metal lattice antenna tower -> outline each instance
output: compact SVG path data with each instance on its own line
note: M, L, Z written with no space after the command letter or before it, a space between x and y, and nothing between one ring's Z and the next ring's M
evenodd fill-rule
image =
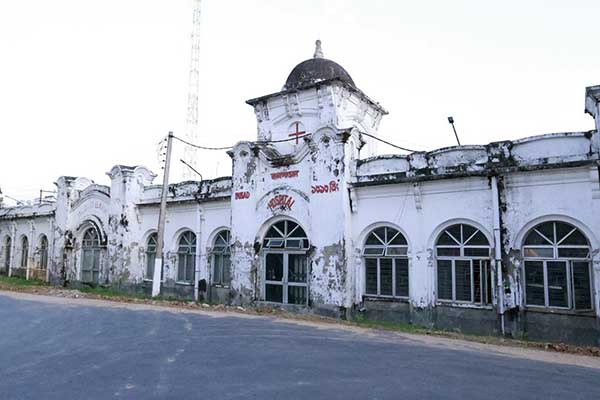
M193 143L197 143L198 125L198 109L199 87L200 46L200 29L201 7L201 0L193 0L193 24L191 36L191 53L189 77L188 98L186 128L186 141ZM197 163L197 149L190 146L185 146L183 157L184 161L189 164L192 168L196 169ZM185 180L195 179L195 175L192 169L184 167L182 177Z

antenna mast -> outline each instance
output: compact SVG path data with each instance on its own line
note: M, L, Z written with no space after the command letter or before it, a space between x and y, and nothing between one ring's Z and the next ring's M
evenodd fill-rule
M188 98L186 128L186 140L191 143L197 143L198 125L198 109L199 87L200 44L200 28L201 6L201 0L193 0L193 24L191 36L191 53L189 77ZM183 156L183 160L193 168L183 168L182 179L187 180L194 179L193 169L196 169L197 153L197 149L190 146L185 146Z

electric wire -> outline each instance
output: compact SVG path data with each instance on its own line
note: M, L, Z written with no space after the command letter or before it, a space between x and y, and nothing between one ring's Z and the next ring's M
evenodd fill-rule
M205 146L194 144L179 137L173 136L174 139L176 139L185 144L199 149L208 150L228 150L233 148L235 146L229 146L215 147ZM361 134L382 142L388 145L401 150L409 152L418 152L418 150L411 149L397 145L375 136L367 133L361 132ZM302 135L297 137L293 137L288 139L257 141L251 143L262 145L273 143L279 143L292 141L297 139L311 136L310 132L309 134Z
M405 151L410 152L417 152L419 151L415 150L400 146L396 145L385 140L370 134L363 132L361 132L361 134L367 136L384 143L395 148Z

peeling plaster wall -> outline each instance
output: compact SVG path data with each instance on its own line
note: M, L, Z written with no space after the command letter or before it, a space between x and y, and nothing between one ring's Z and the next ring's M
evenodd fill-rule
M365 287L364 263L362 256L362 248L369 232L378 226L386 225L398 228L405 236L409 244L409 287L410 303L415 307L425 308L435 305L436 291L435 259L433 248L435 237L445 227L454 223L465 222L481 228L492 244L493 219L491 190L487 178L474 177L457 180L447 180L435 182L426 182L415 185L410 183L356 189L356 212L353 216L353 237L356 238L354 252L357 264L357 283L354 295L355 303L361 303Z

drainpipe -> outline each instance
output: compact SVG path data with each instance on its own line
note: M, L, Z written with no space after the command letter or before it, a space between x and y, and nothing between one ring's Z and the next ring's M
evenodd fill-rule
M30 220L30 239L28 243L28 256L26 262L26 280L29 280L31 267L31 264L33 264L34 256L34 241L35 229L34 222Z
M498 189L498 180L497 176L492 176L491 178L493 209L493 222L494 244L494 251L495 249L494 259L496 270L497 285L498 295L497 299L498 305L498 312L501 317L501 331L503 336L505 333L504 308L504 294L501 257L502 257L501 250L500 218L499 192Z
M195 260L194 283L194 301L198 302L199 296L199 284L198 279L200 275L200 260L202 259L201 254L201 226L203 219L202 214L202 210L200 204L197 205L196 220L196 253Z
M49 282L50 272L50 268L54 268L55 262L54 264L54 260L55 254L54 256L55 243L54 245L55 233L54 231L55 227L55 221L54 217L50 219L51 226L50 235L48 246L48 254L46 270L46 282Z
M10 277L12 276L12 272L13 264L15 258L16 244L16 225L13 221L12 226L11 251L9 261L9 265L8 276Z

